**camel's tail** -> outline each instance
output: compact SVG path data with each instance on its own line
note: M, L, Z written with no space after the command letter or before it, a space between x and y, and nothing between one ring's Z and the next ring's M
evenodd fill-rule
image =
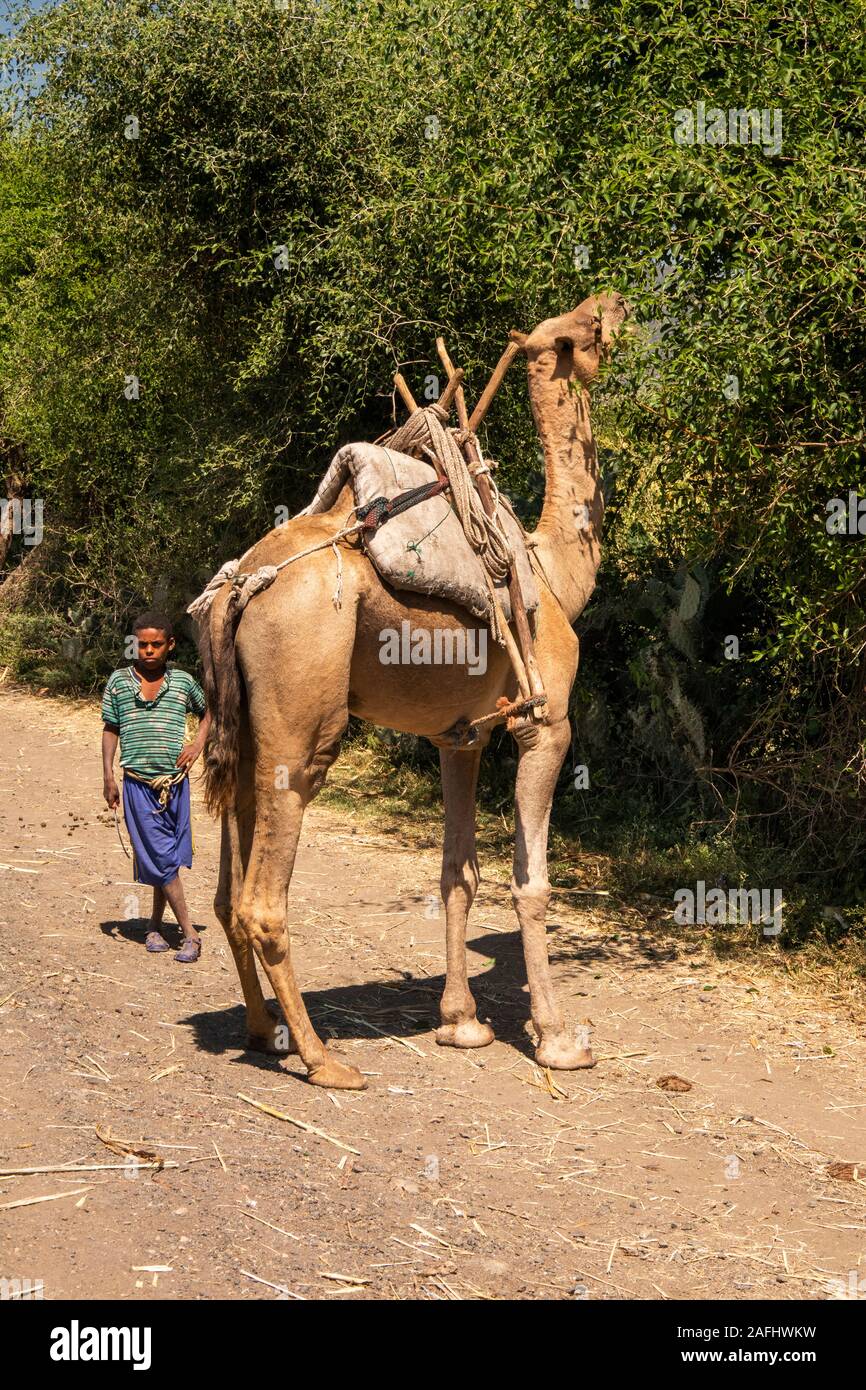
M241 610L238 605L238 591L233 587L220 619L210 613L200 625L199 647L203 668L205 693L212 721L204 756L204 796L207 807L214 815L230 810L234 805L237 780L243 689L235 651L236 632Z

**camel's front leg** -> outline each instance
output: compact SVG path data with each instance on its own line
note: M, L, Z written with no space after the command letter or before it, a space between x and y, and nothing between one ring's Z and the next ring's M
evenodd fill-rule
M445 815L445 827L441 881L441 891L446 913L446 984L440 1004L441 1025L436 1034L436 1043L463 1048L482 1047L494 1041L493 1029L476 1018L476 1005L468 984L465 938L467 919L480 879L475 842L475 799L481 749L457 750L442 748L440 758Z
M256 796L257 814L250 859L244 883L239 918L269 978L297 1049L308 1070L310 1082L329 1088L362 1089L367 1084L358 1070L332 1056L314 1030L295 978L291 962L289 936L286 919L287 895L307 798L297 788L279 789L272 785L273 773L257 777ZM306 780L300 775L295 783Z
M595 1065L587 1040L573 1037L566 1030L554 993L549 964L545 921L550 892L547 863L548 827L553 795L562 763L570 744L570 730L567 718L551 726L528 725L518 734L519 760L516 787L516 835L512 883L512 896L520 926L530 991L532 1019L539 1040L535 1055L539 1065L560 1069L586 1068Z

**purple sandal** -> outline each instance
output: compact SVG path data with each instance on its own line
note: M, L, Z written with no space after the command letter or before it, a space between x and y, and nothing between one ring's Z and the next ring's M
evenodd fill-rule
M147 935L145 941L146 950L150 953L161 953L171 950L169 943L162 936L160 932L156 930L152 930Z
M174 960L180 963L193 963L199 960L201 952L201 941L187 938L178 952L174 955Z

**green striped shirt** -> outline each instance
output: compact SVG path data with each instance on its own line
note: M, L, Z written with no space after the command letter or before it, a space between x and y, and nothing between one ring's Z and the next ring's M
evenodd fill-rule
M154 699L145 701L141 694L141 680L132 666L115 671L108 680L102 700L102 721L120 731L121 766L148 778L176 771L176 761L184 743L186 716L189 711L201 718L207 709L204 693L193 677L178 668L167 667L163 682Z

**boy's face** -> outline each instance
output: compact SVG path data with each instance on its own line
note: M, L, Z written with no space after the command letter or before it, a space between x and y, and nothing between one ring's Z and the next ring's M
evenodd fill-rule
M175 645L174 637L168 638L161 629L146 628L140 630L136 633L138 645L138 665L146 672L157 671L164 666Z

